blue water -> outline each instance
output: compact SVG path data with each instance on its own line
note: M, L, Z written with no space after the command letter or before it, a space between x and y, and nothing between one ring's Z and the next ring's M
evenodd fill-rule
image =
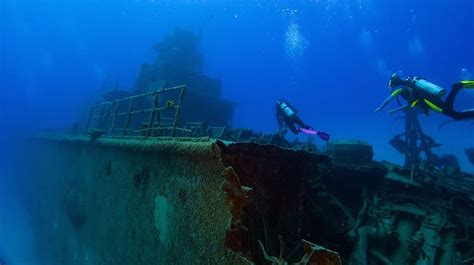
M334 139L363 139L374 145L376 157L402 163L402 157L386 143L393 135L403 130L403 122L389 116L387 112L373 113L375 109L388 94L387 83L392 72L401 71L406 75L418 75L449 89L452 83L474 70L474 2L470 0L418 0L389 0L242 1L76 0L69 1L49 0L2 0L0 4L0 52L1 56L0 141L3 147L1 152L0 231L22 231L20 239L8 235L0 241L0 255L9 255L13 265L28 257L28 230L23 226L21 207L17 207L22 188L15 176L15 165L21 164L23 145L21 140L36 132L51 129L69 128L73 122L86 115L88 106L97 100L103 81L111 76L118 77L120 86L132 90L141 63L153 61L156 56L151 47L178 26L202 32L201 50L204 56L204 74L223 80L223 98L238 103L232 125L267 132L276 131L273 103L276 99L285 98L298 108L302 119L315 128L330 132ZM434 113L429 117L423 117L421 121L425 130L443 145L437 152L457 154L465 171L474 172L462 151L467 147L474 147L474 122L451 123L439 131L438 126L449 118ZM461 93L457 108L474 108L474 91Z

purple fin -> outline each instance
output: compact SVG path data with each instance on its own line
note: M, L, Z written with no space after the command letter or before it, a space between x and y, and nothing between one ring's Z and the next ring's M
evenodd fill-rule
M329 141L330 137L330 135L324 132L319 132L318 130L318 133L317 133L320 138L325 141Z
M299 128L300 131L304 133L314 135L318 135L321 139L325 141L329 141L330 137L330 135L324 132L319 131L311 129Z

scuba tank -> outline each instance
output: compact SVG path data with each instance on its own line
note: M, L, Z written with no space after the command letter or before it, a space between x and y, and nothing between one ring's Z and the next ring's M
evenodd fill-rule
M296 113L292 110L290 106L288 106L288 104L282 101L279 106L288 117L291 117L295 115Z
M410 81L411 85L415 88L419 89L428 95L434 96L437 97L441 97L445 95L446 91L446 90L424 79L416 77L412 77Z

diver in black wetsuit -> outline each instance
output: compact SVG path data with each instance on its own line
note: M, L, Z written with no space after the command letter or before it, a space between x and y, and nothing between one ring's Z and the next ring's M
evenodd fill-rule
M285 127L289 128L294 134L298 134L300 132L310 135L316 135L320 138L325 141L329 141L330 135L327 133L317 130L315 130L311 127L303 122L297 115L297 110L286 101L281 99L277 101L275 105L276 109L276 117L279 127L279 133L282 133Z
M474 109L456 112L453 107L456 96L459 91L464 88L474 88L474 80L461 81L457 82L452 85L452 89L444 102L442 98L446 92L446 90L424 79L417 77L409 77L406 79L401 79L398 74L393 74L388 85L392 90L391 94L375 111L377 112L381 110L399 95L407 101L407 104L388 112L391 113L411 107L419 106L427 116L430 109L443 114L456 120L474 119Z
M298 134L301 130L294 125L298 125L301 128L307 129L311 130L312 128L308 125L303 122L297 115L297 110L291 105L286 101L281 99L275 103L276 111L276 117L280 132L285 127L290 129L294 134Z

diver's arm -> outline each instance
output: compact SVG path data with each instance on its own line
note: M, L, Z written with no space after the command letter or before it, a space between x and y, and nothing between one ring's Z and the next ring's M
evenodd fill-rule
M276 117L277 122L279 127L284 127L284 122L283 124L282 117L278 115Z
M375 112L379 112L380 111L387 106L390 102L394 100L396 96L390 95L390 96L386 98L382 104L375 110Z
M391 110L388 112L390 115L397 112L408 108L409 107L408 104L406 104L404 105L399 107Z
M278 108L276 109L276 113L275 115L277 123L279 127L279 128L286 127L285 124L284 120L283 122L283 117L280 112Z
M280 109L278 105L275 105L275 116L277 123L279 127L282 127L282 123Z
M399 95L403 93L404 89L405 88L399 88L395 90L394 90L389 97L387 97L383 103L375 110L375 112L379 112L380 111L387 105L392 101Z

